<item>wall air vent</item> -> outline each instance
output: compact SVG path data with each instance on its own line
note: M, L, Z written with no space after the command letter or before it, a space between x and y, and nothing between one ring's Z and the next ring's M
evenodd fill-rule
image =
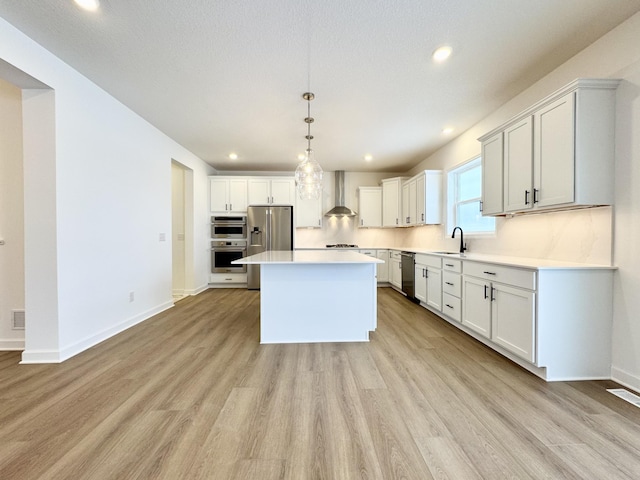
M11 319L12 330L25 330L25 310L12 310Z

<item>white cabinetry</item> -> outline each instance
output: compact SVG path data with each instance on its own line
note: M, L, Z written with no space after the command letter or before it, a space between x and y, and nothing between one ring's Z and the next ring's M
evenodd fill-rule
M402 225L402 211L402 184L406 177L393 177L395 178L383 179L382 182L382 223L383 227L397 227Z
M483 213L487 215L512 213L548 209L558 209L613 204L614 195L615 121L615 92L620 80L610 79L578 79L539 102L505 124L480 138L483 145ZM500 137L503 133L503 208L499 211L498 194L495 189L499 181L488 176L495 174L500 162Z
M390 266L389 259L389 250L377 250L377 258L384 261L384 264L377 264L378 269L377 270L378 279L378 283L385 283L389 282L389 270Z
M295 201L295 179L288 177L257 177L248 179L248 201L250 205L259 204L273 204L294 205Z
M247 208L247 182L246 178L223 177L209 177L210 189L210 209L212 213L237 213L246 212Z
M437 311L442 311L442 259L438 256L420 254L416 254L415 261L415 297L428 306Z
M296 227L313 228L322 228L322 222L323 213L322 208L322 195L317 199L303 199L297 198L295 204Z
M370 227L382 227L382 187L358 187L358 213L359 221L358 226L363 228Z
M481 211L483 215L493 215L502 213L504 211L503 206L503 132L499 132L488 138L482 144L482 190Z
M465 262L463 280L463 307L462 324L477 332L518 356L530 362L535 362L535 291L536 285L535 272L526 270L475 262Z
M390 284L398 289L402 289L402 269L401 256L399 251L393 251L392 249L389 253L389 280Z
M421 172L415 176L404 182L402 189L402 224L405 226L412 226L430 224L440 224L442 221L442 171L428 170Z
M462 261L451 259L445 257L443 260L442 283L442 312L454 320L461 322L461 316L462 280L461 276L462 266Z
M388 263L389 259L388 254L388 250L360 250L359 252L365 255L380 259L384 261L384 264L376 264L376 271L377 283L384 283L388 282Z

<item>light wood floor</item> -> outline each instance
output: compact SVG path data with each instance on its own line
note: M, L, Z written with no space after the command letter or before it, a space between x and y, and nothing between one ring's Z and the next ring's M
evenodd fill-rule
M379 326L368 344L259 345L259 293L242 290L211 290L179 302L176 307L60 365L18 365L19 353L0 353L0 479L9 479L285 479L515 479L640 479L640 410L604 391L614 382L545 383L388 288L379 289Z

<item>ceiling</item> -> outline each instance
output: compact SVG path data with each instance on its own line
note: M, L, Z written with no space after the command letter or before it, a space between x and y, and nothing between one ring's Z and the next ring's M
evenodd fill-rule
M640 0L324 0L137 0L103 0L97 13L82 11L70 0L1 0L0 15L216 169L238 171L293 171L305 147L307 104L301 97L306 90L316 93L311 105L313 148L324 170L404 172L639 10ZM445 43L453 47L452 57L441 65L431 61L432 50ZM448 125L455 129L448 137L441 132ZM237 161L227 158L232 151L238 154ZM370 163L364 160L365 153L374 156Z

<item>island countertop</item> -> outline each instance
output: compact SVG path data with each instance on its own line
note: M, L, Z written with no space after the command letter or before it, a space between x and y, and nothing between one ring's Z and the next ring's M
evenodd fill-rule
M337 251L333 250L305 250L283 251L267 251L232 261L233 264L257 264L261 265L270 264L371 264L384 263L384 261L379 259L352 251L344 250Z

